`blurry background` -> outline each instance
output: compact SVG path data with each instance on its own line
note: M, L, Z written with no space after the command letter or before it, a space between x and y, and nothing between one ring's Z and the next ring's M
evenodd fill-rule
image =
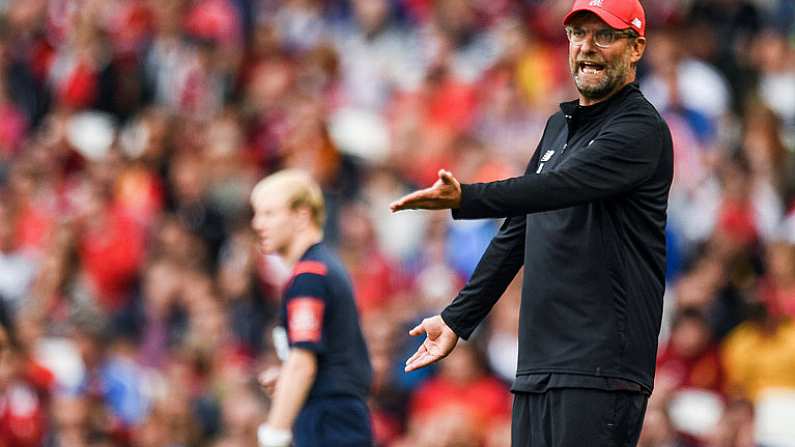
M257 254L249 224L248 192L260 177L284 166L309 170L323 184L330 216L325 233L351 272L376 374L371 409L380 447L496 447L509 445L510 383L515 370L519 280L515 281L473 338L437 367L405 375L401 366L420 341L405 335L414 323L439 311L464 283L500 222L452 222L448 213L389 213L387 204L409 190L432 183L439 168L448 168L463 182L488 181L522 173L550 116L562 101L576 98L566 63L567 44L561 23L569 0L0 0L0 293L4 330L17 341L0 365L0 445L8 447L246 447L254 445L254 430L267 414L268 401L255 384L256 373L276 361L270 341L285 266ZM640 69L641 88L668 120L674 139L676 174L670 200L668 284L656 383L641 441L641 446L795 446L795 158L795 0L662 0L645 2L649 21L649 49Z

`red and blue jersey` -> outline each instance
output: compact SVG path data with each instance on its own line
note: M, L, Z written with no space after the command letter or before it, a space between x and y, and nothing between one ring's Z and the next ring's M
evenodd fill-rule
M372 381L372 370L365 342L360 326L351 282L340 261L320 242L310 247L297 263L284 292L281 310L282 323L286 330L290 347L309 350L317 355L317 375L309 394L309 399L325 397L350 396L366 399Z

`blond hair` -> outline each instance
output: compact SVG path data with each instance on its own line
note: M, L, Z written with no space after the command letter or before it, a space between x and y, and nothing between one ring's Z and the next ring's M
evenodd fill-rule
M297 169L285 169L272 174L264 178L257 183L251 193L251 202L255 203L264 200L269 200L269 196L279 194L284 195L288 206L292 211L301 208L308 208L313 222L318 228L323 229L326 217L324 200L321 188L311 177L308 173Z

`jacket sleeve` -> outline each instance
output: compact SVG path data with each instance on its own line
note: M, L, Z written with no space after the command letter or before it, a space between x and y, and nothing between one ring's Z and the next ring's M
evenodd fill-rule
M630 191L651 177L656 171L663 145L663 126L657 117L642 109L622 113L587 147L581 148L569 158L564 160L557 170L537 174L529 172L523 176L495 182L463 185L461 205L453 215L460 219L490 218L525 215L532 213L565 208L615 196Z
M478 325L485 317L513 279L523 263L524 257L526 218L522 216L509 218L505 221L481 258L472 276L466 285L452 302L443 311L441 315L446 324L460 337L467 339Z

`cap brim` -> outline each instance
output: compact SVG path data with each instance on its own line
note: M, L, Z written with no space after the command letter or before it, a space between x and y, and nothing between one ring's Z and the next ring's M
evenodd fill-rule
M622 30L630 28L636 29L611 13L601 8L593 6L584 6L571 10L565 17L563 21L564 25L568 25L568 23L573 16L579 12L587 11L595 14L611 27L615 29Z

